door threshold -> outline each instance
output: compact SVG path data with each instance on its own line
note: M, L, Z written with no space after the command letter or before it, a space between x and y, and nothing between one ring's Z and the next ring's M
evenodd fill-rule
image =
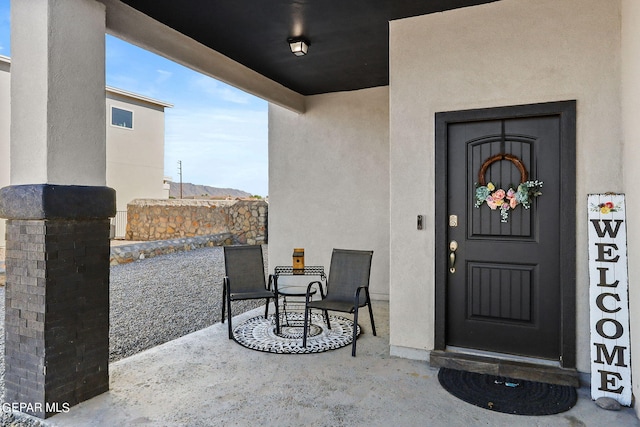
M552 360L546 359L508 354L503 353L499 353L483 350L464 348L463 347L447 346L445 350L446 352L450 352L470 355L516 362L522 362L537 365L543 365L548 366L561 367L560 362Z
M495 353L470 351L461 352L455 351L448 347L446 351L435 350L430 353L430 367L441 367L478 373L552 384L580 387L579 375L576 369L560 367L556 362L552 365L539 363L540 359L524 358L517 360L507 355L500 354L500 358Z

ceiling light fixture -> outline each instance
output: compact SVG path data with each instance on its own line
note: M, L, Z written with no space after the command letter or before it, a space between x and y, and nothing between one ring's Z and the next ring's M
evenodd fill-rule
M307 54L310 43L308 40L303 37L297 37L293 38L290 38L287 40L290 46L291 51L294 55L299 56L303 56Z

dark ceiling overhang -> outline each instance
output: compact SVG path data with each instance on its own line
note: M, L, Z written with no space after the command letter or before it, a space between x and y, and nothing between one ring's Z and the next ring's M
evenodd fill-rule
M492 2L498 0L228 0L224 1L198 0L121 0L126 4L150 17L282 85L303 95L309 95L389 85L389 21ZM307 56L297 57L290 52L287 38L304 35L312 43ZM412 40L415 45L418 50L420 40Z

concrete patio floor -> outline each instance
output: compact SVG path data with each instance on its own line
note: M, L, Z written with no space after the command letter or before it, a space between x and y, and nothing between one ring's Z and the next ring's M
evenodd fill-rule
M383 426L640 426L633 410L629 408L616 412L602 410L594 404L585 388L580 389L578 403L569 411L558 415L535 417L503 414L479 408L457 399L443 389L437 379L437 369L430 368L427 363L389 356L388 302L373 301L378 337L372 336L367 315L359 321L365 333L358 339L358 356L352 359L350 347L317 354L299 355L277 355L250 350L228 339L226 325L218 324L114 363L110 365L110 391L46 420L55 426ZM260 308L236 317L234 324L264 312Z

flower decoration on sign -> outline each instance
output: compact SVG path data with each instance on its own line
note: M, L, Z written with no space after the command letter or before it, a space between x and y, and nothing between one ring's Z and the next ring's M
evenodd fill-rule
M608 214L612 212L617 212L621 210L621 208L619 205L615 205L612 201L608 201L607 202L601 203L597 205L593 204L591 206L591 211L598 212L602 214Z
M505 223L508 221L509 211L514 209L521 204L524 209L530 209L532 198L540 196L543 182L536 180L528 180L528 174L522 162L515 156L508 154L498 154L487 159L483 164L480 170L478 177L479 182L475 192L475 207L479 208L482 204L486 202L490 209L495 210L499 209L501 216L501 222ZM486 171L491 164L500 160L509 160L517 167L521 175L521 181L515 190L512 185L506 190L501 188L497 188L495 184L491 182L486 183L485 178Z

